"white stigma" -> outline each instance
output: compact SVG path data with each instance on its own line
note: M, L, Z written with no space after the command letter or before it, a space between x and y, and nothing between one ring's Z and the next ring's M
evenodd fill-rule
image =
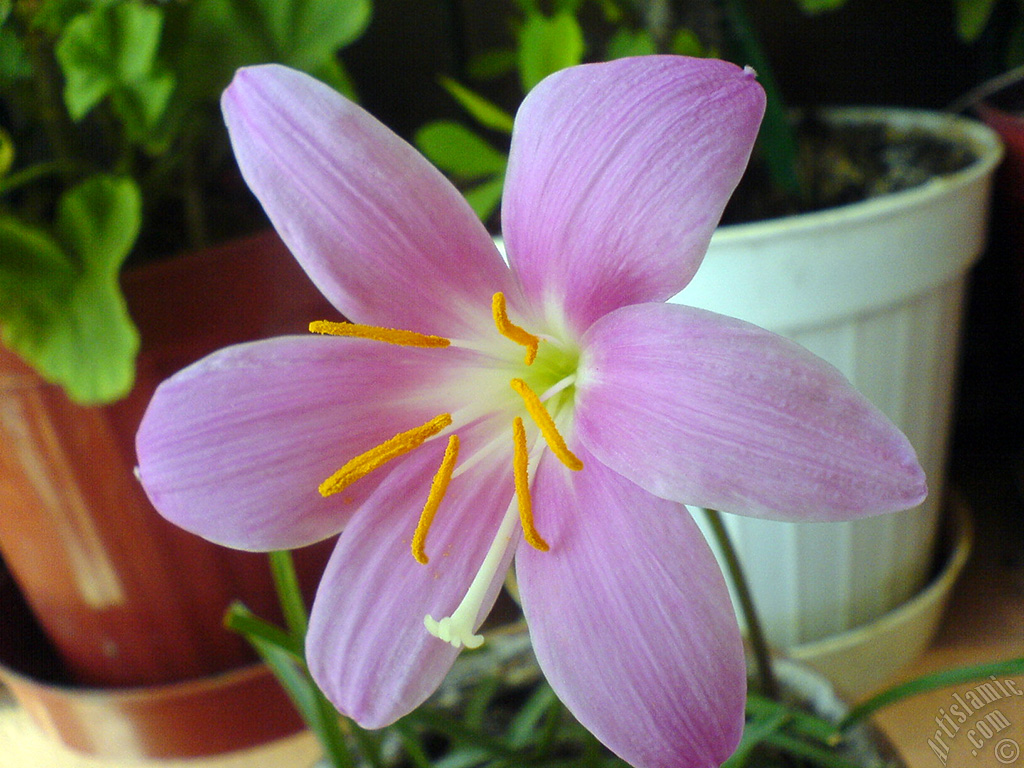
M445 642L449 643L456 648L466 647L472 649L479 647L484 641L483 635L473 633L473 626L468 616L459 616L457 612L451 616L443 618L438 622L428 615L424 617L424 625L429 633Z
M458 607L450 616L437 620L428 615L424 617L424 626L430 634L457 648L478 648L484 641L483 636L475 633L474 629L484 602L507 552L519 521L517 501L513 498L479 569Z

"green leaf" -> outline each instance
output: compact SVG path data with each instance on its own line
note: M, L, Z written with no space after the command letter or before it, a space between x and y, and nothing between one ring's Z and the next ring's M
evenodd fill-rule
M758 140L773 184L791 194L802 195L803 191L797 165L797 143L769 61L748 16L744 0L724 0L725 19L732 29L741 59L751 66L758 74L758 79L767 96L765 115L760 128Z
M503 173L507 162L507 157L492 147L484 140L460 124L448 121L438 121L425 126L416 133L415 143L422 153L443 171L463 179L474 179L482 176Z
M580 26L571 14L563 12L549 18L539 13L529 14L519 34L519 70L523 91L528 93L540 80L556 71L581 63L585 49L584 37Z
M343 88L342 79L347 77L342 70L328 68L329 62L341 48L351 43L364 32L370 20L372 8L371 0L195 0L189 7L185 43L180 59L179 71L190 75L184 84L193 99L217 97L239 67L262 63L277 62L317 75L326 75L335 87Z
M263 19L274 46L274 59L300 69L310 71L319 67L338 50L354 41L364 32L370 21L372 6L369 0L249 0Z
M786 711L781 706L778 711L760 718L746 721L739 745L727 761L723 763L722 768L744 768L747 764L753 750L771 734L777 731L786 723L787 715Z
M79 14L87 12L92 9L109 6L118 0L41 0L31 19L31 28L42 32L47 36L54 39L59 38L70 21Z
M10 28L0 28L0 84L10 83L30 77L32 73L32 68L22 42Z
M55 239L12 218L0 220L0 249L5 254L0 270L0 318L3 342L31 363L48 380L62 385L73 399L86 404L109 402L126 394L134 379L134 361L139 339L131 322L118 282L119 269L135 241L141 221L141 196L133 181L102 175L89 179L66 193L58 203Z
M332 87L352 101L358 101L358 94L354 82L340 58L332 55L323 61L320 66L310 71L313 76Z
M68 301L76 276L76 271L59 244L45 231L30 226L9 215L0 218L0 252L4 253L0 265L0 322L3 326L3 338L6 343L24 356L23 347L30 346L36 337L50 325L51 319Z
M944 670L926 675L888 688L855 706L839 724L839 730L844 731L880 709L905 698L930 691L992 677L1016 676L1024 673L1024 657Z
M165 69L153 71L151 76L114 89L111 94L111 103L118 116L123 120L127 136L136 143L155 142L154 151L159 151L161 144L153 134L161 126L176 84L176 79L173 73Z
M555 0L554 9L556 13L568 13L575 16L579 11L583 0Z
M795 735L817 741L828 746L835 746L841 739L838 727L834 722L829 721L805 711L748 690L746 709L747 715L755 719L774 718L781 714L786 724L786 729Z
M703 57L715 56L714 52L705 47L697 35L692 30L685 28L679 28L673 35L669 46L671 53L684 56Z
M486 748L471 746L453 748L431 764L435 768L476 768L485 764L491 754Z
M81 183L64 195L59 202L55 224L58 237L71 253L79 259L80 267L84 273L103 277L116 278L136 239L141 223L141 195L134 181L128 178L99 174Z
M610 24L617 24L621 23L624 17L623 11L614 0L598 0L598 4L605 21Z
M812 14L816 14L834 10L844 6L847 0L797 0L798 4L805 13Z
M504 173L491 179L483 182L466 191L464 196L481 221L486 221L496 209L501 199L504 187Z
M622 28L617 30L609 42L606 56L608 60L644 55L656 54L656 45L650 34L645 30L631 30Z
M479 80L489 80L501 77L515 70L517 62L517 53L511 49L492 49L472 57L467 66L467 74L472 78Z
M479 123L484 127L500 132L511 133L514 117L493 103L450 78L441 78L440 83L457 102Z
M244 636L247 641L254 644L258 641L265 646L273 646L283 652L282 659L288 656L292 662L304 663L304 647L301 637L293 635L287 631L259 617L238 600L229 604L224 617L225 627Z
M163 19L162 11L157 7L126 3L95 8L72 19L57 44L55 52L66 79L64 94L69 113L73 119L80 120L105 97L118 88L135 88L145 81L159 76L154 72Z
M512 746L521 747L529 744L534 731L543 717L553 708L561 705L549 684L541 683L526 702L520 707L509 726L507 740Z
M5 130L0 127L0 177L7 175L10 171L15 159L16 149L10 134Z
M989 20L995 5L995 0L955 0L956 22L957 32L961 39L969 43L974 42L981 35Z

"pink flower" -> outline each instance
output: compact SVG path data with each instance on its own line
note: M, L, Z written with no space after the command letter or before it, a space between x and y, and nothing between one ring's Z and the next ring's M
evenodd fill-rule
M366 727L383 727L413 709L435 690L462 647L479 645L478 630L514 558L523 606L541 668L566 706L609 747L636 766L713 766L731 754L742 731L746 676L740 636L722 575L684 503L774 519L835 520L911 507L925 496L924 476L906 439L831 367L784 339L730 318L663 302L688 284L748 158L765 102L753 74L721 61L649 56L573 68L546 79L527 97L516 119L502 213L510 268L456 190L417 153L359 108L305 75L275 65L242 69L222 101L239 165L277 229L317 286L354 325L313 324L319 335L262 341L221 350L161 385L137 434L141 478L154 504L170 520L215 542L252 551L300 547L343 530L312 609L307 651L313 676L339 709Z

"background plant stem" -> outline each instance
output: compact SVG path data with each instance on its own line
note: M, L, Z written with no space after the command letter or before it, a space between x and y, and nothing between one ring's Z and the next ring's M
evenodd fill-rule
M734 589L746 627L749 641L754 657L756 679L760 693L769 698L777 699L779 695L779 687L773 671L769 650L749 587L736 551L732 543L719 511L706 508L705 513L725 563L725 570Z

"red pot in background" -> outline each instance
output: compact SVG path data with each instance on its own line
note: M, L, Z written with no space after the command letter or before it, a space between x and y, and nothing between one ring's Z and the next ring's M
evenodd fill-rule
M45 684L122 688L171 684L224 673L255 661L246 641L222 626L223 613L231 600L240 599L262 617L279 618L266 555L229 550L207 542L168 523L154 511L133 473L135 431L157 383L187 364L226 344L286 333L305 333L309 320L336 317L274 233L267 233L244 241L148 265L127 274L123 285L142 340L136 387L123 402L93 409L70 402L58 387L44 383L11 352L0 350L0 554L64 668L47 665ZM329 553L329 542L298 554L297 560L305 588L310 596ZM235 717L252 718L252 673L247 678L245 700L239 707L218 707L206 713L236 711ZM191 751L176 752L172 742L163 739L155 755L204 754L190 730L185 736ZM282 691L263 684L260 695L277 696L293 730L299 726ZM76 748L96 748L64 735L89 730L81 727L65 729L51 722L45 726ZM16 638L0 636L0 660L13 665ZM32 679L22 669L10 685L20 695ZM42 723L48 717L38 702L26 705ZM222 739L211 751L244 746ZM273 727L255 728L256 735L280 735ZM180 713L172 716L187 731L191 720ZM148 748L135 746L131 754L148 754Z
M1005 146L1004 160L997 179L996 211L1000 224L1004 229L1010 245L1019 319L1024 322L1024 114L1007 111L988 102L975 104L974 109L980 118L999 134Z

